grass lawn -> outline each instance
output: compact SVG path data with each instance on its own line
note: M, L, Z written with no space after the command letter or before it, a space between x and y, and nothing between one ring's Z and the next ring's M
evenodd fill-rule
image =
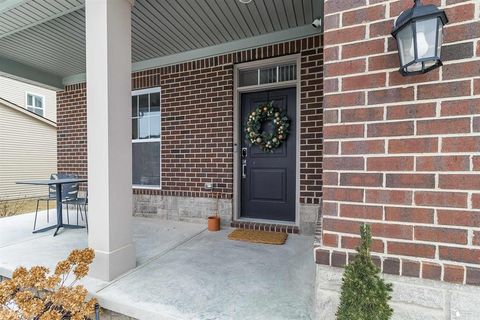
M27 199L8 200L4 200L0 199L0 217L4 217L22 214L32 212L36 210L37 199L33 198L25 198ZM47 210L47 205L46 201L40 201L39 206L39 210ZM50 209L55 209L55 201L50 201L49 206Z

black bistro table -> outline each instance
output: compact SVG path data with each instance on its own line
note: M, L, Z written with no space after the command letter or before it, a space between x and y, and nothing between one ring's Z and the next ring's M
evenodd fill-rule
M85 228L84 226L65 224L63 223L62 204L62 185L66 184L86 182L88 181L87 179L69 178L65 178L61 179L56 179L34 180L28 180L16 181L16 184L35 185L47 185L45 186L56 185L56 204L57 220L57 224L38 230L32 232L37 233L48 231L56 228L54 235L55 236L57 235L60 228L76 229Z

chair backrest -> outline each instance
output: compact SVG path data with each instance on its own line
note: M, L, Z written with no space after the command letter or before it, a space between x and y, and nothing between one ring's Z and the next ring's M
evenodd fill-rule
M77 199L79 190L79 183L72 183L68 184L63 184L62 187L62 201L68 199L68 200L72 200ZM72 178L76 178L78 177L74 174L62 173L53 173L55 174L51 174L50 179L61 179ZM55 185L51 185L50 187L49 185L49 197L52 198L56 198L56 187Z
M49 185L49 198L51 198L55 199L56 197L56 186L54 185ZM58 179L58 174L56 173L52 173L50 176L50 180L53 180Z

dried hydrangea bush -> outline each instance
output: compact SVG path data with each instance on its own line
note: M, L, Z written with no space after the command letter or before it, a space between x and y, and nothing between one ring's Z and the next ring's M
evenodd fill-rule
M95 255L92 249L87 248L82 250L73 250L66 260L60 261L57 265L52 275L47 267L35 266L28 270L22 266L15 270L11 279L0 282L0 319L5 320L80 320L92 319L95 312L96 299L87 299L87 290L82 286L77 284L78 280L86 276Z

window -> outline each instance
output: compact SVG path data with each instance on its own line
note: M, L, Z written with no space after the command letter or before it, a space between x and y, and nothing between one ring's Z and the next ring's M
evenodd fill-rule
M140 90L132 92L132 172L133 187L156 188L160 188L160 184L161 164L160 160L161 140L161 125L160 102L160 88L154 88L152 89Z
M27 110L31 111L41 116L44 116L44 97L42 96L26 92L26 106Z
M285 65L280 65L264 68L253 69L245 70L241 70L239 74L239 87L259 85L282 82L296 80L296 64L287 64Z

